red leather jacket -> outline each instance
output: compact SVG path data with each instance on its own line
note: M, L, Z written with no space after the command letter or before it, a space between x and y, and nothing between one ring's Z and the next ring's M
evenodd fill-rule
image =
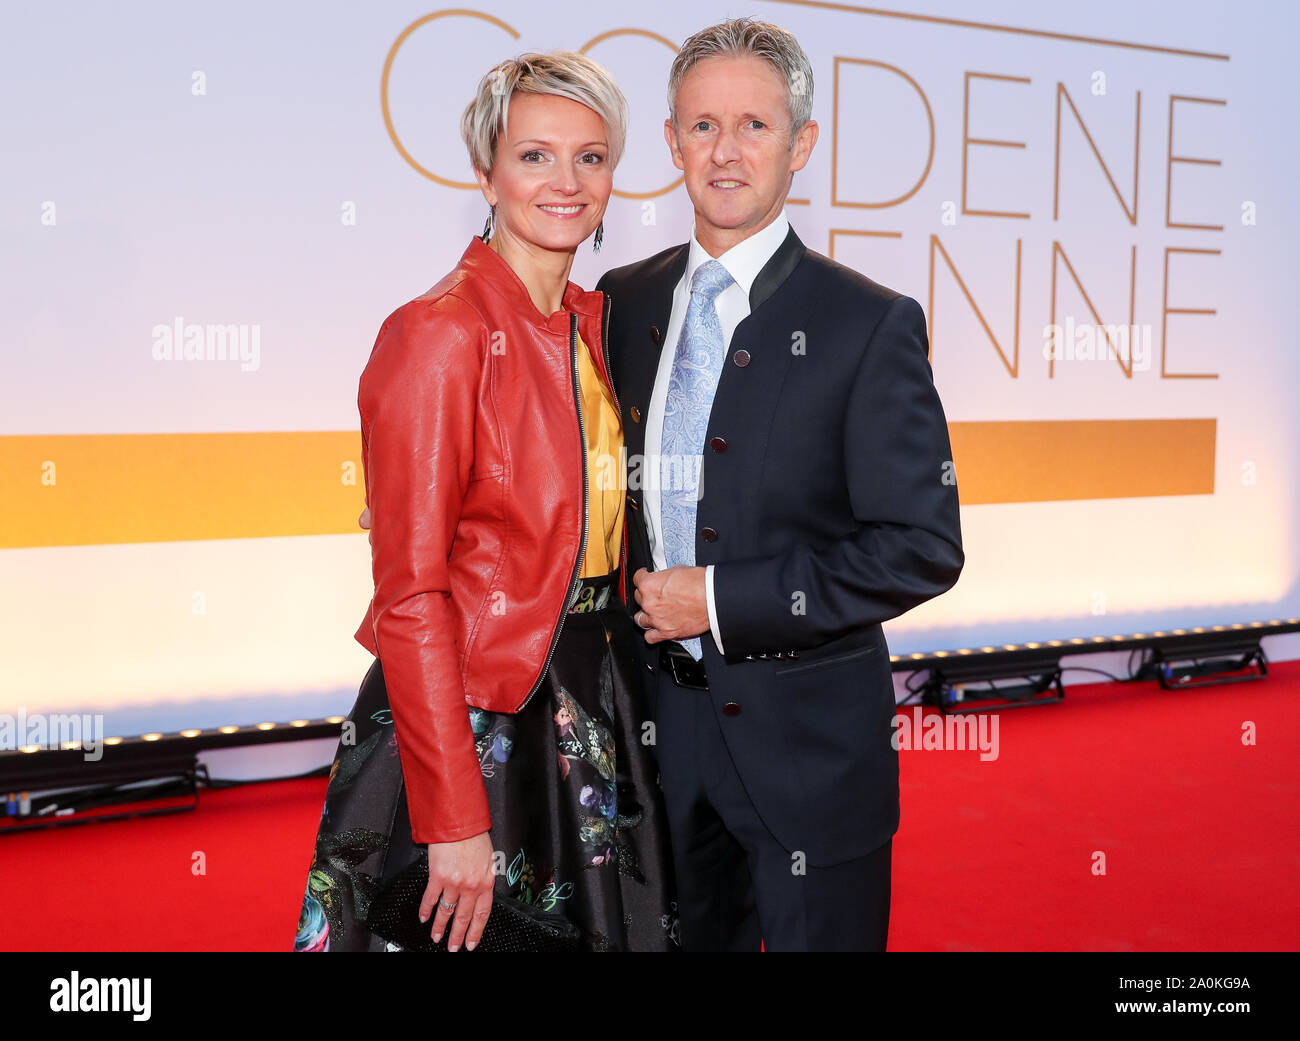
M454 270L426 293L400 307L384 321L360 383L359 398L367 504L370 508L374 596L355 638L381 661L400 751L413 837L418 844L462 839L489 830L490 816L466 705L515 713L532 697L547 667L578 578L586 531L587 485L575 332L588 344L596 370L608 384L602 295L567 283L562 310L546 318L535 307L522 281L499 255L475 237Z

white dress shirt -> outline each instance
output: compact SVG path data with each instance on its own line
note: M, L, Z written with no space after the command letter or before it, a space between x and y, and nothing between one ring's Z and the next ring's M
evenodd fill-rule
M785 239L789 229L788 219L783 211L767 226L734 246L716 259L735 281L717 296L715 303L727 354L735 328L750 314L749 294L754 280ZM713 259L699 243L693 227L687 266L674 291L672 308L646 418L646 472L658 474L665 402L678 342L685 319L690 293L691 281L698 267ZM646 481L642 489L650 544L655 568L662 571L667 566L661 531L659 490L655 481ZM707 606L711 633L719 651L724 649L718 628L713 589L713 565L706 567Z

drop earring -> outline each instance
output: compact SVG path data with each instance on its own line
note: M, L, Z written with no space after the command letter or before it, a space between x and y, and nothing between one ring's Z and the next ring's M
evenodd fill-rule
M490 209L489 215L485 223L481 238L484 244L487 244L495 229L495 204Z
M603 219L596 230L593 242L593 252L598 254L602 247L604 231L603 230Z

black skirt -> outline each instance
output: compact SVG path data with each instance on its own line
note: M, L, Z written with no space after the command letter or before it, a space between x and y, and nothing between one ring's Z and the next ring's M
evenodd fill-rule
M585 580L564 622L542 685L519 713L497 713L467 706L491 814L490 836L498 861L495 892L565 916L579 929L590 950L675 950L679 942L667 828L652 746L645 742L643 725L651 719L638 672L636 642L643 638L618 595L616 574ZM295 951L394 951L403 949L372 934L365 925L370 901L379 889L417 859L420 850L411 835L397 741L379 660L366 675L349 719L356 731L341 740L333 763L294 945Z

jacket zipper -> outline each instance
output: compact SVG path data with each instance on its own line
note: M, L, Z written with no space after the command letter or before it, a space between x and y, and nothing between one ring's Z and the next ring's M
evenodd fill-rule
M604 303L604 312L601 332L602 338L602 352L605 363L606 375L616 411L621 415L621 409L619 405L617 393L613 382L608 343L609 339L609 319L611 308L611 299L606 293Z
M612 375L612 369L609 352L609 320L612 302L609 295L605 293L603 319L601 328L602 352L605 363L605 371L616 414L621 415L621 408ZM618 562L618 570L623 571L625 567L627 537L621 539L620 550L620 558ZM621 473L626 474L627 470L624 466Z
M546 657L539 675L528 695L515 711L520 711L525 707L540 687L549 668L571 602L580 584L579 574L585 553L588 525L588 482L587 449L581 399L580 377L577 360L577 314L571 311L569 350L574 399L577 411L579 429L582 466L582 531L569 586Z

